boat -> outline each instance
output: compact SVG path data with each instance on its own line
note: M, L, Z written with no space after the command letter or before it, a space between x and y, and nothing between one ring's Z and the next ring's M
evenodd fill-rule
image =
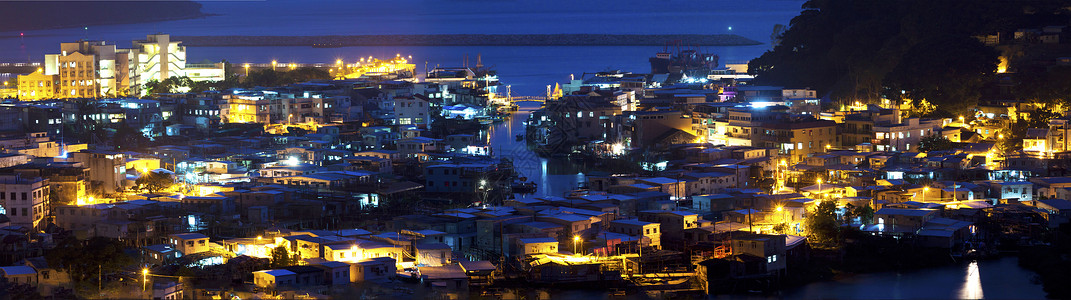
M719 66L719 57L714 54L701 52L697 45L691 48L682 48L681 41L677 40L672 43L675 48L675 53L670 52L670 43L666 44L661 52L656 53L656 56L649 58L652 74L663 74L667 73L680 74L684 74L693 77L706 78L711 72Z

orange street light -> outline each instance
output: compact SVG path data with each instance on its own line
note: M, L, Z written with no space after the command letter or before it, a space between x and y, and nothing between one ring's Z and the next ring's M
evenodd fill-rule
M149 270L148 268L144 268L142 269L143 281L143 292L145 292L147 288L146 286L147 284L147 278L149 274Z
M277 65L277 61L276 60L272 60L271 62L272 66L272 70L275 71Z
M577 235L573 237L574 245L574 255L578 255L578 244L581 240L581 237Z

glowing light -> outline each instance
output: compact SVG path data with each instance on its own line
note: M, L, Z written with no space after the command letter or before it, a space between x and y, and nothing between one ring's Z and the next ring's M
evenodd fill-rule
M984 297L982 285L980 280L980 276L978 264L976 261L972 261L967 268L967 272L963 287L962 287L959 298L964 299L983 299Z
M777 206L776 209L777 212L781 212L783 211L783 207L781 206Z
M997 73L1006 73L1008 69L1009 65L1009 60L1007 57L1001 56L997 58L999 58L999 62L997 68Z
M296 156L292 156L288 158L287 163L289 165L293 166L298 165L299 161Z
M344 62L340 59L337 59L336 61L336 65L342 65L343 63Z
M580 236L574 236L574 239L573 237L574 242L578 242L582 239L581 238Z
M143 268L142 270L142 274L144 275L148 275L149 271L147 268Z
M263 239L263 237L258 235L256 239L259 241Z

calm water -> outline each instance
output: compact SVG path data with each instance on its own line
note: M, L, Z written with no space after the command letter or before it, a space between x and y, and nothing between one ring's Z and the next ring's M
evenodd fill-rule
M0 62L42 61L44 54L57 52L59 43L82 39L103 40L128 48L131 40L143 38L147 33L161 32L176 35L335 35L358 34L433 34L456 33L508 34L515 33L700 34L734 33L768 44L774 24L785 24L800 11L801 0L745 0L581 1L559 0L539 1L425 0L375 1L332 0L311 2L300 0L271 0L267 1L202 1L205 13L218 14L207 18L142 24L92 26L87 30L80 28L28 31L22 39L17 32L0 30ZM411 56L421 70L424 61L430 66L459 66L467 53L474 65L476 53L482 53L484 63L496 69L505 83L511 85L515 95L543 95L547 85L567 81L570 74L618 69L634 72L649 72L647 59L662 47L349 47L318 50L310 47L189 47L189 62L228 60L235 63L267 63L274 59L283 62L333 62L339 58L351 61L367 56L388 57L400 53ZM768 45L734 47L708 47L703 50L716 53L725 61L745 61L761 55Z
M577 188L578 184L585 181L585 176L577 166L566 159L560 158L544 158L537 155L528 148L525 141L517 141L515 136L524 133L523 123L531 112L537 108L533 103L522 103L521 109L512 115L510 119L494 125L488 132L489 142L497 156L509 158L513 160L515 168L521 175L538 184L536 195L561 196Z
M786 291L779 297L746 296L734 295L717 298L734 299L966 299L1045 299L1045 293L1040 285L1031 283L1034 273L1017 266L1017 257L1004 257L998 259L898 273L894 272L863 274L837 280L812 283L799 288Z

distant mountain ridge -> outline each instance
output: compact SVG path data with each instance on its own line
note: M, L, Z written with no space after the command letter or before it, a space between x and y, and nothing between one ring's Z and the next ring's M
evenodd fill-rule
M180 1L0 1L0 32L11 32L116 24L142 23L203 17L208 15L201 11L202 5L196 2L182 0Z

